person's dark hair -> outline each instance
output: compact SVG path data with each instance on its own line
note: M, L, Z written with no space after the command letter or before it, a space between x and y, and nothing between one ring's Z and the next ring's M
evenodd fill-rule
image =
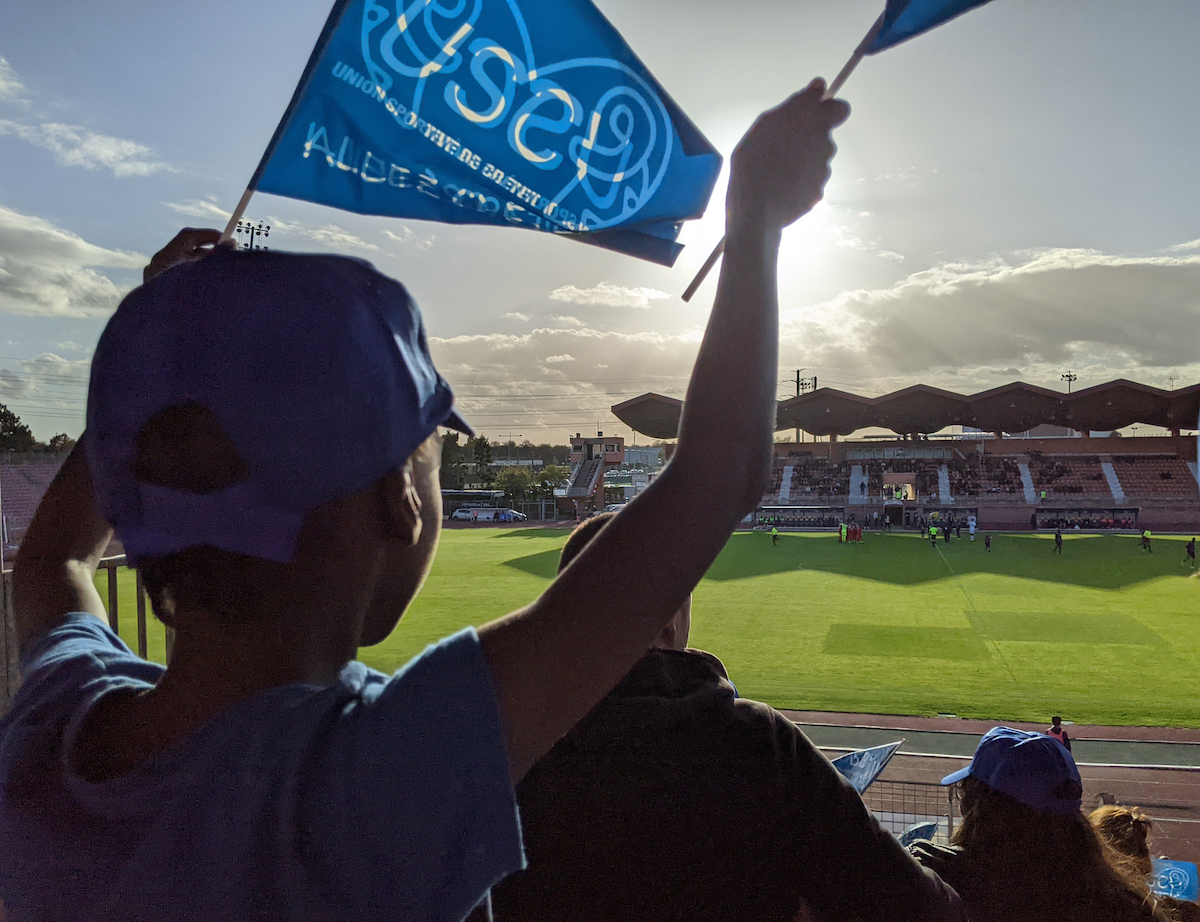
M952 839L972 865L979 864L978 875L1004 884L1003 898L1014 907L1013 919L1166 919L1148 888L1146 879L1133 874L1111 847L1099 836L1081 812L1062 816L1032 809L972 776L960 782L962 820ZM1092 917L1086 914L1088 906L1108 907Z
M1061 717L1057 715L1051 717L1051 721L1053 725L1057 725L1061 723Z
M597 535L618 513L614 512L602 512L587 519L573 530L562 549L558 569L560 573L572 562Z
M136 439L133 472L135 481L204 495L230 487L249 479L250 467L211 411L200 404L192 402L171 406L159 412L146 423ZM255 589L262 584L264 569L279 566L270 562L206 545L163 556L143 555L138 565L156 617L174 627L175 612L179 606L198 607L223 618L234 618L253 608Z

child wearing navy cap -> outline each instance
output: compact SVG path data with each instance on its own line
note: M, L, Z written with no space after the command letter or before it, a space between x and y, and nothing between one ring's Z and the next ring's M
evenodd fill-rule
M390 677L355 662L356 650L387 637L428 573L441 525L438 426L467 429L429 356L421 316L403 287L353 259L268 253L205 253L216 233L186 232L154 260L147 283L124 299L101 338L93 361L86 434L42 502L16 560L14 582L23 685L0 728L0 893L12 920L363 919L459 920L524 859L512 785L627 672L681 604L766 487L771 461L777 358L776 268L781 230L819 201L834 149L829 134L848 114L819 81L759 119L734 152L727 208L728 244L714 307L698 357L672 463L537 600L503 619L447 638ZM92 579L114 527L177 640L167 669L139 660L109 629Z

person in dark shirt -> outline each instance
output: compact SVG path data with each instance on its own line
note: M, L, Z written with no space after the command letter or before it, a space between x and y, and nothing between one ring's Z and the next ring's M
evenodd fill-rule
M1063 537L1061 527L1056 528L1054 539L1055 544L1054 548L1054 552L1060 555L1062 554L1063 544Z
M492 909L496 922L636 922L647 919L698 922L792 922L796 920L965 920L958 897L933 874L921 869L867 810L858 794L792 722L765 704L739 698L720 661L709 653L686 648L691 616L690 603L680 609L652 647L618 687L533 768L517 788L528 866L493 889ZM563 550L561 567L567 570L577 554L619 514L595 517L577 528Z
M984 735L969 766L944 778L942 784L958 784L962 818L949 848L921 840L909 848L921 863L934 871L960 894L973 922L1168 922L1143 883L1114 866L1109 851L1081 812L1082 782L1070 752L1046 735L998 727Z
M1190 541L1185 544L1185 561L1190 567L1194 568L1196 564L1196 539L1194 536Z

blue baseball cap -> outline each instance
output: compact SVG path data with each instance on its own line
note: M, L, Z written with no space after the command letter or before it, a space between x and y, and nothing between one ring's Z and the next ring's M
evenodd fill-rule
M293 559L296 539L305 516L319 504L364 489L403 463L440 425L472 433L455 410L452 391L432 363L419 310L402 285L362 261L330 255L222 251L166 271L126 296L107 324L92 360L84 447L100 511L115 528L131 560L206 545L282 563ZM224 490L202 494L137 482L133 471L139 431L164 408L197 403L213 414L249 466L250 478Z
M1062 744L1045 734L1022 731L1006 727L995 727L982 737L969 766L942 778L941 785L955 784L968 776L973 776L988 786L1034 809L1054 814L1067 815L1078 812L1082 803L1082 782L1072 755Z

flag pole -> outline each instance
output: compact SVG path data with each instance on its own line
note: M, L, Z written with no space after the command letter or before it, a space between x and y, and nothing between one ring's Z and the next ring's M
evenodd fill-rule
M312 78L318 63L331 37L336 30L351 0L336 0L327 18L290 100L267 146L220 239L221 243L231 240L237 224L243 215L265 169L293 115L298 103Z
M836 95L865 56L868 48L883 25L885 14L881 14L823 95L823 100L831 99ZM683 302L689 302L724 252L726 240L723 236L682 295Z
M245 190L232 214L224 231L219 241L223 243L232 240L234 231L245 211L254 192L253 185Z

